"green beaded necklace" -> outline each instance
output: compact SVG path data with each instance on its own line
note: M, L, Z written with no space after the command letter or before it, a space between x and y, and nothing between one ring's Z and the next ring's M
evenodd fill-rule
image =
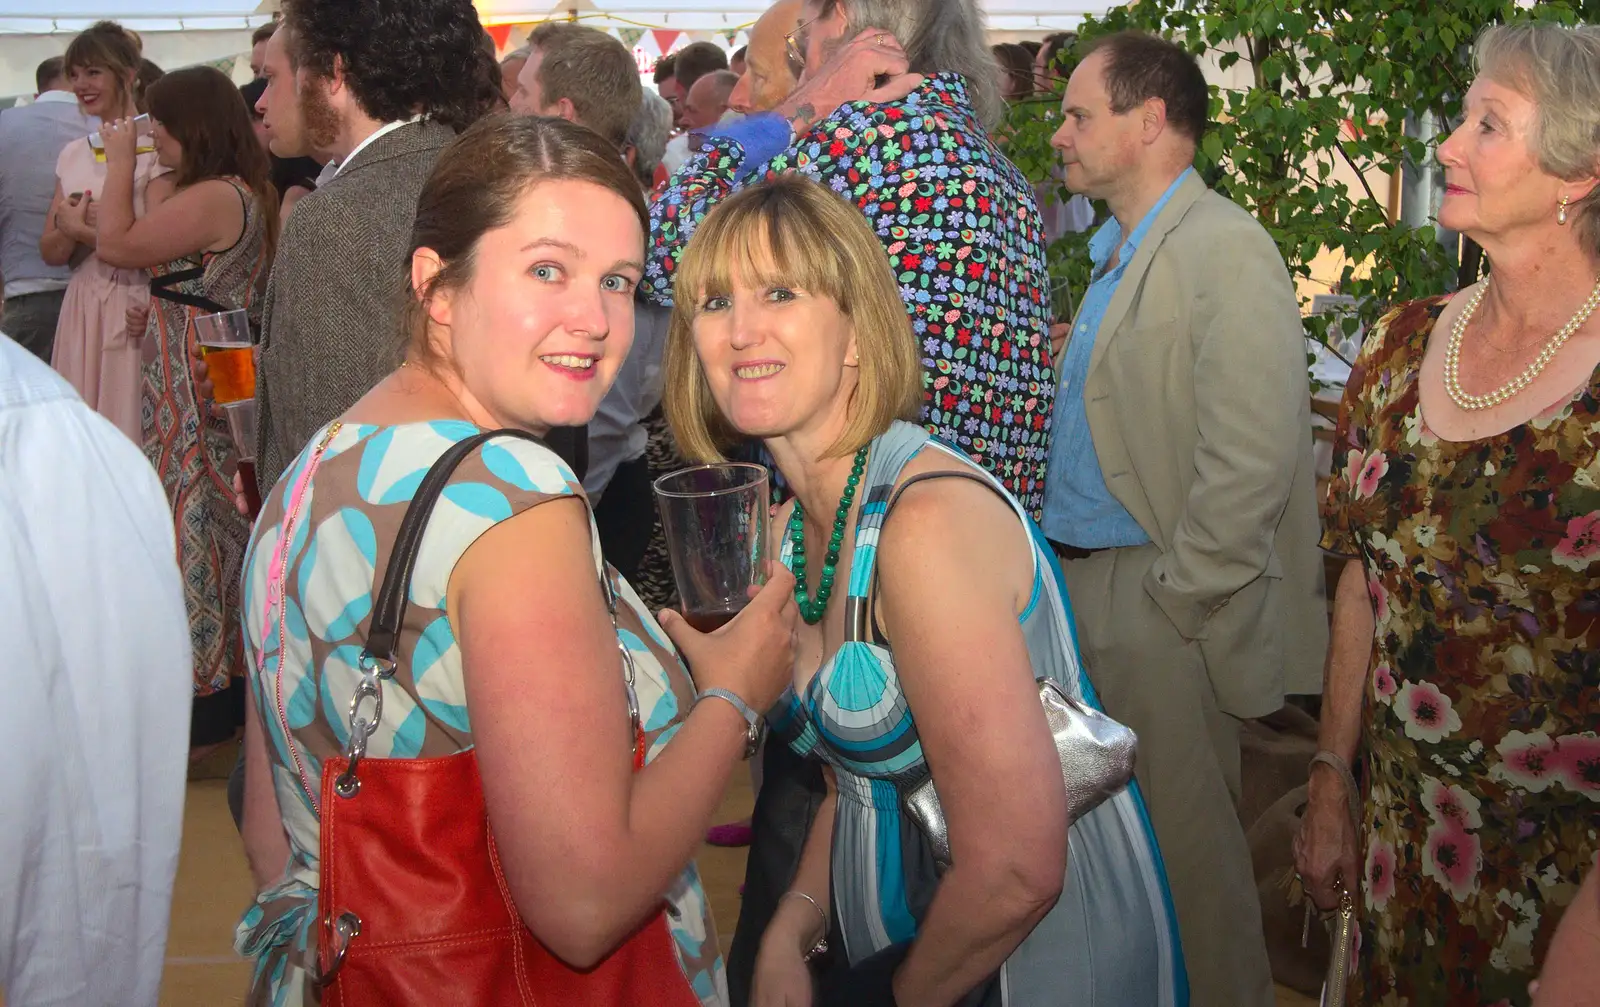
M791 541L791 568L796 581L794 592L801 616L807 624L814 625L821 621L831 597L847 519L867 461L869 446L864 446L857 452L837 510L815 598L808 597L803 518L803 507L796 497L788 528L788 535Z

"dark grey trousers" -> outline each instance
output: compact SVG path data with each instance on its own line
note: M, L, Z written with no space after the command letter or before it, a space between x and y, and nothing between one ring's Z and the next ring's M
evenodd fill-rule
M0 318L0 329L21 345L46 363L50 363L57 324L64 300L65 289L21 295L5 299L3 314Z

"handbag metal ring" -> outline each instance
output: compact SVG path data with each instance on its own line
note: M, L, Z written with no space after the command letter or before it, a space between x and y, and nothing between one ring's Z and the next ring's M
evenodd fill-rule
M334 788L336 794L342 798L350 798L356 796L360 789L360 781L356 774L357 768L366 754L367 740L372 732L364 730L365 721L358 721L352 727L349 739L344 754L349 761L346 770L336 778Z
M341 968L345 961L352 939L360 934L362 925L359 916L349 911L343 911L334 922L335 936L333 958L328 971L319 974L314 973L309 976L309 982L318 987L324 987L331 983Z
M397 669L397 662L391 659L380 659L364 649L358 659L357 669L364 673L375 672L379 678L387 680L393 677Z
M375 678L365 677L358 683L348 708L348 720L353 735L359 723L366 736L370 737L376 730L382 719L383 702L382 691ZM369 718L361 718L360 713L362 701L369 698L374 702L373 715Z

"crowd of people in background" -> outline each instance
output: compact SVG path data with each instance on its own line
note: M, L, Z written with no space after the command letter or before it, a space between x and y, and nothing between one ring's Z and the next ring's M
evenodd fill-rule
M1600 619L1600 146L1600 30L1527 22L1481 34L1463 123L1437 151L1448 185L1438 221L1482 245L1492 272L1469 289L1396 306L1369 333L1348 385L1320 514L1303 328L1295 285L1267 228L1195 172L1211 99L1199 62L1178 43L1138 33L991 44L977 0L776 0L736 52L694 41L657 60L650 87L620 40L577 22L546 22L501 57L469 0L283 0L281 16L253 33L248 85L206 66L160 72L126 28L101 21L38 67L36 100L0 116L0 631L17 649L1 715L25 760L0 792L12 837L0 845L0 990L7 1003L156 1003L176 858L185 764L243 737L229 795L258 895L236 930L254 1005L317 1003L345 960L385 934L343 925L327 904L333 760L425 760L471 759L504 898L558 971L602 975L613 956L665 955L663 1005L1272 1006L1275 991L1249 844L1240 819L1242 725L1320 693L1321 735L1294 854L1301 889L1323 911L1354 897L1361 925L1349 1003L1589 1005L1600 938ZM651 483L670 470L735 458L767 465L776 486L769 580L723 629L702 633L683 618ZM1131 727L1139 738L1136 785L1072 820L1036 679ZM239 310L254 341L253 444L234 437L196 336L200 316ZM705 838L750 848L741 909L726 962L692 857ZM1031 181L1005 155L1008 113L1056 116L1053 178ZM1088 230L1092 281L1069 303L1048 268L1060 237ZM937 777L948 863L902 805L913 786ZM758 792L749 822L712 820L742 759Z

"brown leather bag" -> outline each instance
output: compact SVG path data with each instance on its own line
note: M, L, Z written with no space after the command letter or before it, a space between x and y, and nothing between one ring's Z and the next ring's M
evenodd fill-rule
M492 436L532 436L505 430L476 435L453 446L429 469L408 509L376 601L361 666L364 676L350 705L349 741L344 756L326 760L321 781L320 978L323 1004L333 1007L435 1007L442 1004L512 1007L701 1007L679 963L664 913L658 911L602 962L588 971L571 968L546 949L522 922L502 872L488 817L474 752L429 759L365 759L366 742L381 720L382 683L394 674L396 647L418 549L432 507L457 464ZM632 659L620 644L633 723L635 767L642 766L645 743L634 694ZM616 600L604 571L600 576L614 620Z

